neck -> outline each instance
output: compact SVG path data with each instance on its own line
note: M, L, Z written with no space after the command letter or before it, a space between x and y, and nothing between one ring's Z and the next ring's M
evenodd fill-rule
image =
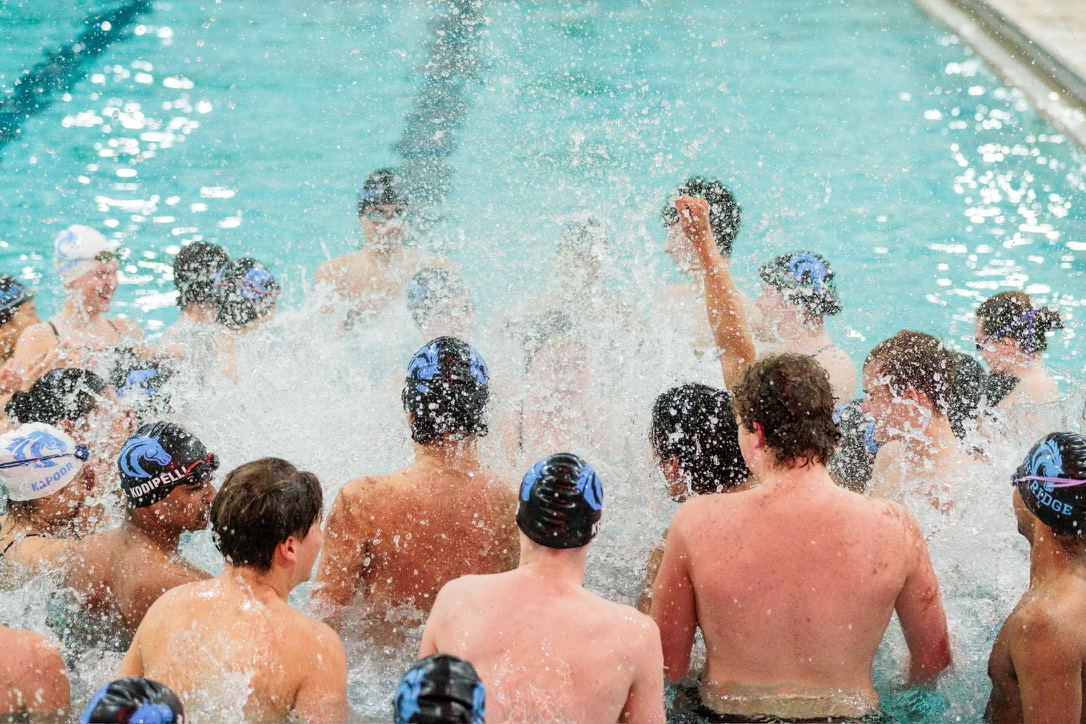
M267 571L261 571L248 567L235 566L227 564L219 577L249 589L255 597L273 596L287 603L289 594L295 586L292 573L289 569L278 568L273 564L272 568Z
M534 543L521 534L520 562L517 570L533 577L537 577L549 583L554 583L557 587L572 586L582 587L587 559L587 545L580 548L563 550L547 548Z
M931 459L954 453L958 450L957 439L946 415L931 412L927 423L921 431L905 439L905 450L908 457L913 460Z
M991 364L991 372L1010 375L1018 378L1022 378L1043 366L1039 356L1029 355L1023 352L1019 352L1002 357Z
M834 485L831 481L824 465L816 462L811 462L806 465L800 465L798 460L794 465L769 463L765 469L755 473L755 477L763 486L782 487L806 487L826 485Z
M804 311L798 310L789 310L776 320L774 327L781 342L789 346L790 350L801 354L811 352L832 343L821 320L811 321Z
M70 297L68 297L58 317L70 320L78 324L91 324L102 315L99 311L89 309L84 305Z
M454 467L458 468L471 467L478 467L476 437L471 437L465 440L455 441L448 441L425 445L414 443L414 450L416 463L422 463L426 462L443 467Z
M126 515L121 527L122 532L126 535L135 538L139 538L146 541L156 548L167 553L176 553L182 531L165 527L144 519L145 517L153 518L153 514L148 516L134 515L130 509Z
M1051 529L1038 522L1035 524L1034 539L1031 544L1030 561L1030 588L1043 585L1050 581L1076 573L1086 576L1086 546L1076 547L1069 547L1057 541Z
M212 304L202 303L193 303L184 307L181 312L180 319L200 324L210 324L214 322L217 316L215 308Z
M71 521L67 520L56 522L45 520L35 521L13 510L8 516L5 533L18 534L34 534L49 538L64 537L70 533Z

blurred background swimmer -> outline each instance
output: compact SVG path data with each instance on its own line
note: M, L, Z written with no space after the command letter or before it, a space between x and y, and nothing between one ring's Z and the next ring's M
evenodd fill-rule
M452 271L436 268L426 268L415 274L405 289L406 306L423 340L432 340L441 337L453 337L470 342L475 339L477 318L475 303L465 282Z
M269 270L260 262L251 258L244 257L232 260L220 269L213 284L215 292L216 320L222 329L215 337L219 367L226 378L237 381L238 358L246 346L246 337L266 324L274 317L277 307L277 298L282 288Z
M34 298L34 291L12 277L5 274L0 274L0 366L0 395L9 395L23 386L25 377L32 380L44 373L49 367L42 365L46 357L42 356L35 360L32 368L24 368L21 373L17 369L18 363L9 364L17 342L25 330L32 326L41 324Z
M185 724L187 720L182 702L168 687L158 682L138 677L127 677L112 682L100 688L88 703L79 720L80 724Z
M405 672L398 685L393 700L394 713L393 724L486 724L486 699L485 688L473 666L467 661L451 655L434 654L420 660Z
M183 247L173 260L173 279L178 293L177 304L181 311L179 318L165 331L158 343L160 353L189 361L201 368L211 368L216 362L215 334L222 329L218 317L215 282L230 260L226 252L217 245L205 242L194 242Z

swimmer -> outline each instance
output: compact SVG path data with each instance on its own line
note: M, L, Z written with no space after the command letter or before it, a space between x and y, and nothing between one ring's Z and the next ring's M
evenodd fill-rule
M424 269L413 276L405 291L407 307L417 328L426 340L446 336L469 340L474 337L476 324L476 309L467 286L458 276L444 269L430 268Z
M734 722L761 716L796 721L854 720L878 714L879 701L871 680L874 657L894 611L899 616L911 657L907 681L914 684L931 683L951 662L948 632L937 583L918 523L899 505L850 492L834 484L824 467L839 437L833 418L833 392L824 369L808 355L788 354L769 357L753 365L733 393L743 457L760 484L744 493L695 496L682 505L672 522L652 601L652 615L660 627L667 678L675 683L687 677L695 631L701 628L709 657L700 684L701 711L708 721Z
M167 416L171 413L171 395L163 389L174 375L176 360L162 359L142 359L124 355L121 360L114 368L109 381L123 410L140 423Z
M217 245L205 242L195 242L183 247L173 260L173 279L178 292L177 304L181 311L179 319L165 331L158 343L158 348L163 354L182 359L190 360L201 366L210 366L216 359L214 336L220 329L217 319L218 314L214 283L218 274L230 260L226 252Z
M283 459L265 458L242 465L229 473L212 506L211 520L217 546L227 562L221 575L215 579L182 585L165 592L148 610L120 667L118 677L141 676L161 682L177 693L195 721L225 721L223 712L236 704L237 691L230 687L231 680L241 677L248 695L242 708L245 721L278 721L343 722L347 716L347 665L342 643L333 630L291 608L286 599L297 585L309 579L321 547L321 485L314 474L300 471Z
M1021 404L1040 405L1052 403L1059 399L1059 388L1043 361L1042 353L1047 349L1047 332L1064 327L1060 314L1052 309L1043 307L1035 308L1029 295L1014 291L997 294L981 304L976 313L975 344L981 358L988 365L991 376L987 388L987 403L999 410L1006 410Z
M415 463L392 474L360 478L345 485L334 502L327 524L325 550L312 600L325 610L326 618L345 634L350 628L351 603L366 605L366 625L354 633L401 648L409 631L422 624L440 588L449 581L467 574L495 573L515 568L518 552L514 518L516 506L515 484L484 466L479 459L478 440L488 432L485 418L490 382L485 362L475 349L458 339L443 336L429 343L411 358L402 397L414 444ZM394 622L387 621L387 611L407 606L415 611Z
M0 625L0 650L5 654L0 659L0 721L31 722L54 722L67 720L70 703L70 687L66 667L59 648L45 636L29 631L19 630Z
M42 357L55 350L67 364L61 364L59 359L53 366L76 366L92 370L104 378L108 376L118 354L121 350L132 350L139 356L143 355L142 332L133 320L104 316L110 309L118 283L119 261L117 255L118 243L109 240L98 231L82 225L74 225L57 235L54 242L55 265L64 288L64 304L60 312L45 323L31 326L20 336L9 364L23 376L25 388L36 379L32 373Z
M749 469L743 460L738 438L738 428L731 407L731 395L727 392L699 384L688 384L670 389L658 396L653 406L650 438L657 463L666 481L670 500L680 504L694 496L748 490L754 485ZM661 540L650 553L645 585L637 604L637 609L647 614L650 608L653 584L662 558L667 535L666 530Z
M92 698L80 718L80 724L177 724L183 724L187 721L183 705L174 692L164 685L154 681L138 677L129 677L114 681L100 688Z
M315 273L315 288L332 302L321 307L326 314L337 310L337 303L347 311L342 320L346 327L370 320L403 296L405 288L415 273L426 268L453 269L452 264L445 256L407 248L404 244L409 229L407 221L410 200L403 189L403 181L392 169L382 169L369 174L359 192L357 205L358 217L364 236L364 245L360 250L322 263Z
M35 292L14 278L0 273L0 365L4 365L0 370L0 394L9 394L22 386L22 377L9 370L6 364L13 354L16 342L25 330L32 326L41 324L34 299ZM28 376L35 375L32 371Z
M485 706L486 699L485 688L473 666L469 662L454 656L435 654L417 661L402 677L393 699L394 713L393 724L485 724L486 717Z
M216 320L223 329L214 338L220 364L224 377L237 381L237 360L244 336L259 328L274 316L281 287L265 266L253 258L240 258L229 261L217 274L213 285L215 292Z
M488 712L493 721L557 721L596 724L601 722L664 723L662 661L658 631L650 618L631 608L599 598L582 587L589 545L599 528L603 501L602 486L593 468L574 454L560 453L537 462L523 478L516 520L520 531L520 565L515 570L487 576L469 576L447 583L438 596L425 628L419 656L446 653L471 661L486 686Z
M1054 722L1078 723L1084 720L1084 662L1086 658L1086 456L1086 438L1076 432L1049 433L1034 445L1012 478L1014 509L1018 530L1030 544L1030 586L1003 625L995 640L987 668L993 686L984 720L993 724L1038 724Z
M858 493L864 493L871 479L875 461L879 448L874 436L875 422L864 410L862 398L839 405L835 408L833 418L838 427L840 439L826 468L834 482L849 490Z
M66 569L65 584L76 592L82 607L97 619L91 628L96 640L87 644L101 647L104 642L125 651L148 609L164 592L182 584L205 580L210 576L180 556L178 547L182 533L206 529L215 492L211 479L218 466L218 458L187 430L173 423L159 422L142 427L124 443L117 465L126 502L125 518L118 529L89 536L74 547Z

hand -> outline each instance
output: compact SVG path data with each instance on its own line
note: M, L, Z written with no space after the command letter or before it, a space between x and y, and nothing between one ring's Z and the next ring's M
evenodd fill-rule
M674 206L678 212L680 228L693 245L699 256L703 261L710 259L719 254L714 234L710 224L709 205L704 199L683 195L674 201Z

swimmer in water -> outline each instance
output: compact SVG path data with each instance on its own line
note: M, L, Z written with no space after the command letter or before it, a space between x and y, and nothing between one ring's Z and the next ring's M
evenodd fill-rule
M226 561L222 574L215 579L182 585L165 592L148 610L120 667L119 677L138 676L161 682L179 694L195 721L222 721L237 703L237 692L229 687L232 678L241 677L248 696L242 708L245 721L278 721L343 722L347 716L347 665L342 643L333 630L291 608L286 599L297 585L309 579L321 547L321 485L314 474L300 471L283 459L265 458L239 466L228 475L212 506L211 520L216 542Z
M485 707L486 699L485 688L476 671L469 662L454 656L442 654L434 654L418 661L402 676L393 699L394 713L393 724L485 724L486 716Z
M0 659L0 721L21 722L54 722L67 720L70 703L70 686L65 663L57 646L46 637L30 631L19 630L0 625L0 650L5 654Z
M1050 433L1035 444L1013 476L1013 503L1018 530L1030 544L1030 586L1003 625L995 641L987 668L993 686L984 720L993 724L1038 724L1054 722L1078 723L1084 720L1084 662L1086 658L1086 456L1086 438L1075 432Z
M181 311L179 319L165 331L158 343L158 349L163 354L181 359L189 360L202 367L214 364L216 358L215 335L221 328L217 319L218 313L214 283L219 273L230 260L226 252L217 245L205 242L194 242L182 248L172 262L174 282L178 292L177 304Z
M277 308L277 300L282 288L266 267L255 259L244 257L232 260L220 269L213 284L215 292L216 320L222 329L214 338L218 354L218 360L224 376L237 382L237 362L244 336L254 331L273 318Z
M514 482L503 478L479 462L477 442L488 430L484 419L491 384L485 362L474 348L460 340L444 336L429 343L412 357L402 395L414 444L415 463L393 474L360 478L345 485L334 502L327 524L325 550L312 600L325 610L326 619L346 635L354 602L366 606L366 625L354 632L395 647L402 647L410 632L424 621L438 592L448 581L470 574L496 573L516 567L518 546L514 522L516 503ZM387 611L406 607L414 610L395 621L388 621Z
M343 322L346 327L371 320L396 300L401 299L413 275L425 268L453 269L451 262L443 255L407 248L404 244L409 229L407 219L411 203L403 188L403 181L392 169L382 169L369 174L359 192L357 206L358 218L364 237L364 245L360 250L322 263L315 273L315 287L328 301L321 309L326 313L345 311Z
M824 467L839 437L833 418L833 392L824 369L808 355L787 354L768 357L751 367L733 393L743 456L760 485L743 493L695 496L682 505L672 521L653 596L652 615L660 627L667 678L677 683L688 675L694 633L701 628L709 657L700 683L701 715L708 721L735 722L773 716L785 721L848 721L878 714L879 701L871 680L874 657L893 613L898 614L910 652L909 683L931 683L951 662L949 638L936 578L918 524L899 504L865 497L835 485Z
M414 275L405 290L407 308L424 341L446 336L470 341L475 335L476 321L476 308L467 286L462 279L446 269L426 268Z
M471 661L486 686L488 712L493 721L558 721L591 724L620 721L643 724L664 722L662 664L658 630L649 618L631 608L599 598L582 587L589 545L598 530L603 506L602 487L593 468L574 454L560 453L539 461L523 478L516 520L520 531L520 565L514 571L484 576L469 576L452 581L441 590L426 625L419 656L446 653Z
M178 555L178 547L182 533L206 529L215 492L211 479L218 466L218 456L208 452L200 441L183 428L173 423L159 422L141 427L123 446L117 465L127 505L121 527L85 538L74 549L66 567L65 584L76 592L82 606L98 619L93 631L98 640L87 645L101 646L104 641L125 651L149 607L166 591L180 585L208 579L209 575Z
M1060 314L1052 309L1043 307L1035 308L1029 296L1022 292L1009 291L998 294L986 300L977 310L975 329L976 347L981 358L989 366L990 376L986 386L987 403L999 410L1006 410L1020 404L1041 405L1059 400L1059 388L1043 361L1042 354L1047 348L1047 332L1064 327Z
M35 292L14 278L0 273L0 366L0 394L10 394L23 386L23 375L16 372L13 365L6 365L12 356L17 341L26 329L32 326L41 324L34 299ZM47 370L26 370L26 377L35 379Z

